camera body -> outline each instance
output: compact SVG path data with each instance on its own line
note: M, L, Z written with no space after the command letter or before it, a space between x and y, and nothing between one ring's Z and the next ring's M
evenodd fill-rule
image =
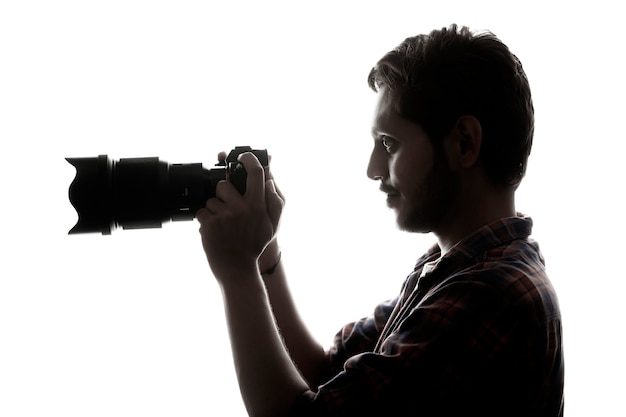
M131 229L160 228L164 222L192 220L197 210L205 205L208 199L215 196L215 189L219 181L229 180L241 194L245 193L247 175L243 166L238 160L239 155L246 152L252 152L264 166L268 166L268 155L266 150L254 150L248 146L236 146L225 159L210 169L205 169L201 163L169 164L157 157L125 158L115 162L106 155L86 158L66 158L76 169L76 176L69 188L69 198L79 217L78 221L68 234L93 233L109 234L116 228Z

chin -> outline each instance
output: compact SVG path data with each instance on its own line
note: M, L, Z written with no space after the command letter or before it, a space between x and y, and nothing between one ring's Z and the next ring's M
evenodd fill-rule
M405 232L416 233L420 233L424 234L429 233L433 231L433 228L424 225L411 223L403 222L398 221L397 223L398 229Z
M400 210L397 213L396 223L398 228L403 231L415 233L429 233L435 230L441 222L444 215L444 210L440 209L435 210L414 210L407 212Z
M398 229L403 231L415 233L427 233L431 232L434 228L427 222L422 219L413 217L407 218L397 217L396 222Z

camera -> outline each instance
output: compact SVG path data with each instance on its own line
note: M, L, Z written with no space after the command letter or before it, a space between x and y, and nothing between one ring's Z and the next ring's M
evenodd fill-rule
M224 161L220 161L211 169L204 168L201 163L170 164L156 157L124 158L117 161L109 159L107 155L83 158L66 158L76 169L76 176L69 188L69 200L78 213L78 221L68 234L94 233L111 234L111 231L119 227L127 229L160 228L164 222L192 220L197 210L204 206L207 200L215 196L215 190L219 181L228 179L241 194L245 193L247 175L243 166L238 160L239 155L246 152L252 152L264 167L268 165L268 157L267 150L254 150L248 146L237 146L229 153Z

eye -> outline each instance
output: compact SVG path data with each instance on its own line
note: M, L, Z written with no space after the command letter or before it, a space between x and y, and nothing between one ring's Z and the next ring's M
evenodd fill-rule
M383 135L380 139L382 145L385 149L389 153L393 151L393 148L396 143L395 139L388 137L390 136Z

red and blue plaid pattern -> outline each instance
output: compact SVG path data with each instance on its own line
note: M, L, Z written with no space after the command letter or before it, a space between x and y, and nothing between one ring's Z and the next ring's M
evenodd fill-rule
M544 261L537 244L529 238L533 220L522 216L502 220L481 229L457 245L441 258L437 244L420 258L396 299L379 305L372 315L342 328L328 354L327 382L320 386L317 392L306 392L293 409L293 416L534 416L562 416L564 373L560 312L555 292L545 272Z

